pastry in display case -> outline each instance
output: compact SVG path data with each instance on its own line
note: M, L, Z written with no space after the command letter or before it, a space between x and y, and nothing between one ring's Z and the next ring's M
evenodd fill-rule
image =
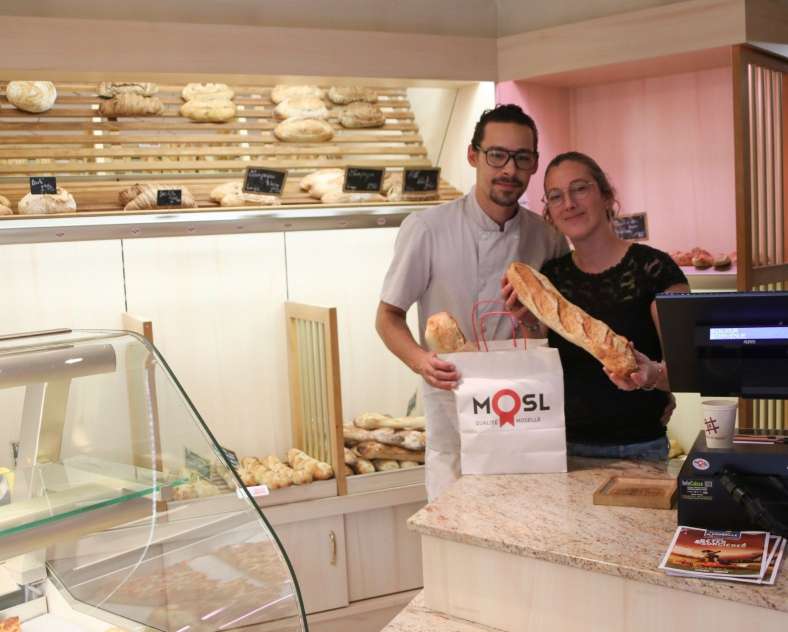
M16 461L0 472L0 623L1 629L85 631L142 630L205 632L223 630L307 631L300 591L289 560L272 529L229 465L222 450L159 353L146 340L128 332L65 330L0 338L0 412L3 432L14 440ZM316 468L306 456L293 452L293 468L314 474Z

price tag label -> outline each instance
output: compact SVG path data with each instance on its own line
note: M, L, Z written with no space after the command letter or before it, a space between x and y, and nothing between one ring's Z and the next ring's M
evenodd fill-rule
M243 192L249 193L266 194L280 196L283 194L288 171L282 170L253 167L248 167L245 173L243 188Z
M343 186L343 192L364 192L371 193L380 192L382 188L385 173L385 169L353 167L347 167L345 170L345 176Z
M630 240L648 240L647 213L636 213L614 217L613 222L616 233L621 239Z
M164 207L180 207L182 204L182 193L181 189L159 189L157 192L157 206Z
M57 191L56 177L44 176L35 176L29 178L30 188L30 192L37 195L44 194L55 194Z
M430 169L404 169L403 173L402 188L403 193L416 192L433 192L438 191L440 179L440 168L434 168Z
M256 486L251 486L246 488L250 495L253 497L267 496L270 493L269 488L265 485L258 485ZM245 496L241 488L237 488L236 493L239 498L243 499Z

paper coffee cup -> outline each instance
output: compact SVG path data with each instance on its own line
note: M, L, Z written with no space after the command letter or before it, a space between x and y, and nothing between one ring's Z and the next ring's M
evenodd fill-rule
M712 400L702 401L703 419L703 426L705 434L707 448L724 448L732 446L736 416L738 405L736 401Z

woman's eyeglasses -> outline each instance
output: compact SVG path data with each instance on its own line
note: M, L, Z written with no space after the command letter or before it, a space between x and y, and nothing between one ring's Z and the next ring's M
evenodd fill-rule
M577 201L586 198L593 188L594 181L578 180L570 184L567 191L572 200ZM566 200L564 191L556 188L546 192L542 200L550 209L559 208L565 204Z
M498 168L502 168L508 163L510 159L514 160L515 165L518 169L525 170L533 169L536 164L538 157L538 152L534 152L527 150L510 151L503 149L494 147L485 150L480 148L475 149L484 154L487 164L492 167Z

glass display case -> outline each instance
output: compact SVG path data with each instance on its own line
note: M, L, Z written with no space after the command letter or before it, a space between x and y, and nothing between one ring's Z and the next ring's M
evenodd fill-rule
M228 630L307 631L300 591L289 561L276 536L227 461L231 456L222 450L157 350L145 339L125 331L58 331L0 338L0 431L13 445L0 476L0 626L18 619L22 630L104 631L108 630L194 632Z

